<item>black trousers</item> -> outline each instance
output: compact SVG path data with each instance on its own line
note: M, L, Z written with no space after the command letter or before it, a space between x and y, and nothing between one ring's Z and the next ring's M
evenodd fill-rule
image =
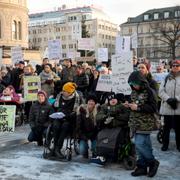
M58 147L58 149L62 149L64 141L64 140L68 135L70 131L70 123L66 121L63 121L59 119L55 120L53 122L53 129L54 143L55 147Z
M175 132L175 136L176 144L177 148L180 148L180 115L170 116L172 115L165 115L164 118L164 122L163 137L163 146L168 147L169 143L169 139L170 133L171 128L174 128Z

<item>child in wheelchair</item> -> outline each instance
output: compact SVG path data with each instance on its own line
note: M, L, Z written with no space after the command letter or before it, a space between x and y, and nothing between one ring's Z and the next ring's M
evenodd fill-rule
M90 162L92 163L96 163L101 165L105 164L107 160L114 161L120 161L126 158L126 160L132 155L133 157L134 153L133 150L133 146L130 140L129 133L128 122L130 113L128 109L124 107L120 101L124 101L124 97L122 93L117 95L116 94L112 92L107 97L106 103L103 105L101 107L97 114L96 119L100 130L97 137L97 141L96 150L97 156L92 158ZM130 165L126 162L126 169L133 168L134 168L135 164L135 158L131 163Z

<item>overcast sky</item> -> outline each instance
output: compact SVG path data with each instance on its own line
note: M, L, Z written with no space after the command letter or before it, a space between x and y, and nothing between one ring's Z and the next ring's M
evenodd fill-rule
M150 9L168 7L173 6L180 5L180 0L28 0L28 4L29 12L32 13L38 12L49 11L53 10L58 7L61 7L63 3L70 7L73 7L85 5L92 5L90 4L99 5L97 6L101 8L118 24L120 24L126 21L128 17L134 17Z

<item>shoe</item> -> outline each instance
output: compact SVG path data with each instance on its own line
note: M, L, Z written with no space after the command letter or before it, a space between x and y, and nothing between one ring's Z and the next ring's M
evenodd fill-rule
M147 168L137 167L134 172L131 173L131 175L135 177L138 176L147 175Z
M98 156L90 159L90 163L93 163L101 165L105 165L106 159L102 156Z
M154 177L156 175L159 165L160 164L158 160L154 159L153 161L149 162L149 168L148 177Z
M163 151L167 151L168 149L168 147L166 146L162 146L161 149Z
M65 157L61 152L59 148L55 148L55 152L54 150L55 156L59 159L65 159Z

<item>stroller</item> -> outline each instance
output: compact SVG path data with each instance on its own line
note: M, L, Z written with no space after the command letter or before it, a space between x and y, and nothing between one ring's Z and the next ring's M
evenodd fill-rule
M51 157L53 158L49 158L48 155L49 153L53 155L54 151L54 144L53 127L53 123L51 123L48 127L45 135L44 148L43 154L43 158L52 160L56 160L57 158L54 156ZM70 161L72 159L73 147L76 154L79 154L79 141L76 139L75 132L70 130L69 134L66 140L65 150L64 157L65 155L65 160ZM57 113L55 113L49 116L53 119L51 120L53 120L57 119L62 120L64 117L62 112L61 115Z
M135 153L135 147L133 143L131 141L129 135L129 128L127 127L119 127L115 128L107 128L102 130L98 133L96 150L98 156L103 156L108 160L115 162L119 162L117 163L123 162L124 167L128 170L132 170L134 169L136 164Z

